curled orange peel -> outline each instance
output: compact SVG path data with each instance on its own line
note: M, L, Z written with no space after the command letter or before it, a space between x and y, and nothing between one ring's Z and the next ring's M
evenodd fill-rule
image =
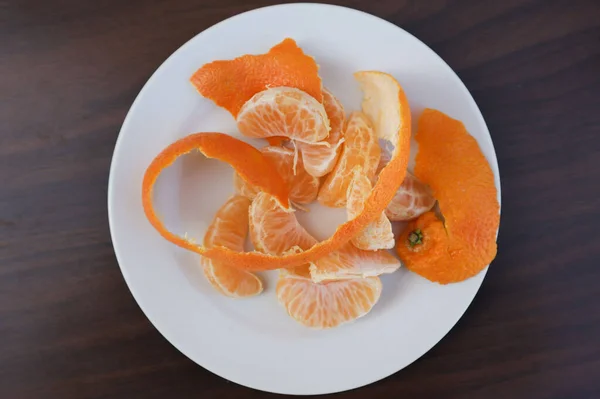
M434 109L425 109L418 121L418 128L415 139L420 147L416 157L415 175L430 186L437 201L444 221L437 218L434 212L426 212L410 223L398 239L397 252L408 268L431 281L445 284L462 281L479 273L495 258L497 250L496 239L500 217L500 210L493 171L475 138L469 134L462 122Z
M142 200L145 213L148 219L164 238L184 248L200 253L204 251L188 240L169 232L156 214L153 205L153 187L161 171L174 163L177 158L195 150L200 151L204 156L225 162L232 166L243 179L249 183L272 195L283 208L291 211L288 186L276 170L271 160L262 154L259 150L248 144L223 133L196 133L185 137L171 144L157 155L146 170L142 185Z
M176 158L195 149L200 150L205 156L228 162L245 179L252 184L261 186L265 192L274 196L279 204L289 204L287 191L283 192L282 187L286 187L282 180L275 183L270 180L279 175L273 172L275 168L271 166L270 171L260 151L234 138L218 133L197 133L173 143L154 159L146 171L143 184L142 196L144 210L148 219L163 237L176 245L217 261L226 262L241 269L251 271L269 270L294 267L314 261L340 248L360 232L371 222L380 216L385 209L404 179L408 164L410 147L411 119L409 105L403 90L392 76L380 72L360 72L355 75L361 84L366 99L370 100L367 108L363 103L363 110L369 114L377 113L377 103L395 113L397 123L382 125L379 135L388 139L396 146L389 162L382 170L360 214L339 226L331 237L302 252L285 254L277 256L255 252L237 252L221 246L206 248L168 231L154 212L152 200L152 188L161 170L173 163ZM383 85L391 85L382 92L379 84L370 84L371 79L383 79ZM395 106L395 112L389 108Z

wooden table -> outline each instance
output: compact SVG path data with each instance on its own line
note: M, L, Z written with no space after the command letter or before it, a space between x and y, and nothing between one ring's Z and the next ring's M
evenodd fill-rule
M106 205L108 171L115 141L128 108L147 79L166 57L198 32L232 15L272 3L265 0L143 1L17 0L0 3L0 141L0 397L4 399L55 398L255 398L275 396L235 385L197 366L167 343L143 315L125 285L113 253L108 229ZM503 206L498 255L474 303L451 333L432 350L408 368L371 386L337 396L347 398L600 398L600 1L541 1L346 1L338 3L364 10L396 23L428 44L450 64L471 91L487 122L496 147L502 178Z

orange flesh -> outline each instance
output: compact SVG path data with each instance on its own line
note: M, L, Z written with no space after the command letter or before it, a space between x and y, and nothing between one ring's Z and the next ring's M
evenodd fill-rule
M382 287L380 279L376 277L327 282L320 284L314 283L308 278L291 274L282 274L278 282L276 289L277 298L285 307L289 315L300 323L308 327L322 329L335 327L352 321L367 314L380 298Z
M320 189L318 196L318 201L322 204L331 207L345 207L347 200L347 191L353 176L353 172L354 167L359 166L363 168L363 172L367 176L368 180L373 180L379 160L380 154L380 149L372 123L367 115L359 111L355 111L349 117L346 124L344 136L345 140L338 160L331 173L327 175Z
M219 245L238 251L243 251L248 229L248 211L251 200L241 196L233 196L218 210L208 228L204 238L204 245L208 247ZM249 272L243 271L229 265L213 261L201 256L201 262L205 276L216 290L229 297L237 298L253 296L259 294L263 288L262 283L258 277Z

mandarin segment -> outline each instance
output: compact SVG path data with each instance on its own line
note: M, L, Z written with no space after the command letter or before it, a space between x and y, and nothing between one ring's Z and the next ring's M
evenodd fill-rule
M319 179L308 174L304 167L302 156L298 156L296 167L296 173L294 173L294 151L287 148L281 147L267 146L260 150L266 157L272 161L275 166L277 171L283 178L287 184L290 191L289 197L292 202L299 204L309 204L315 200L318 192L320 183ZM234 173L234 188L238 194L254 199L261 190L257 187L253 186L246 182L236 173Z
M277 284L276 291L279 302L284 306L291 317L298 322L308 327L319 329L332 328L352 321L367 314L380 298L382 287L381 280L377 277L328 282L321 284L314 283L308 278L286 273L282 273Z
M357 235L350 240L358 249L368 250L389 249L395 247L395 241L390 220L386 216L384 212L379 217L370 223ZM360 166L357 166L352 170L353 176L347 191L347 215L349 220L353 219L363 211L364 205L372 190L371 182Z
M296 88L284 87L276 87L267 89L256 94L246 102L239 112L236 119L239 131L246 136L254 138L283 137L301 142L314 143L324 139L329 135L329 121L324 106L312 96Z
M227 201L217 212L204 237L204 243L205 247L221 246L240 252L244 251L244 244L248 231L248 211L250 204L250 200L241 196L234 196ZM204 273L208 280L215 289L224 295L235 298L247 297L257 295L262 292L263 288L261 280L253 274L236 268L228 264L201 257L201 263Z
M304 228L298 221L294 212L287 212L275 201L273 197L261 191L252 202L249 211L250 237L252 242L256 249L264 253L274 255L282 255L291 249L296 246L303 250L309 249L317 242Z
M323 89L323 105L329 120L330 128L329 136L321 142L317 144L311 144L300 142L296 143L300 152L303 155L305 167L308 173L316 177L323 177L333 169L338 159L344 139L343 138L343 131L345 120L345 114L343 106L335 96L326 89ZM328 145L321 145L326 142Z
M435 204L436 200L433 196L431 189L408 171L402 184L387 207L385 211L386 216L392 221L406 221L411 220L432 209Z
M312 237L297 220L294 212L287 212L269 195L261 192L256 197L251 204L249 212L250 238L255 248L261 252L272 255L283 255L289 253L297 253L310 248L316 244L317 240ZM298 275L309 276L309 263L295 266L288 270Z
M329 175L328 174L320 189L317 199L321 204L332 207L344 207L346 204L348 187L352 178L352 171L355 166L359 166L363 168L364 173L370 180L374 179L381 151L370 119L363 112L355 111L350 115L346 124L344 136L345 141L342 146L342 150L337 163Z
M246 102L256 94L270 87L285 86L299 89L307 93L319 101L322 101L321 80L318 74L318 66L313 58L305 54L293 39L287 38L266 53L259 55L246 55L230 60L218 60L204 65L193 74L190 81L201 95L214 101L217 105L226 109L235 117Z
M496 236L499 224L499 206L493 173L477 142L467 131L462 123L436 110L426 109L420 117L416 137L419 148L416 159L415 175L430 186L438 202L445 222L433 221L433 213L426 213L411 223L398 242L397 251L409 270L414 270L427 279L444 284L461 281L478 274L482 270L493 260L496 254ZM409 245L407 240L418 227L421 231L423 244ZM427 245L428 239L436 243L435 250L430 250Z
M371 251L358 249L351 243L347 243L340 249L312 262L311 261L310 272L311 279L315 282L319 282L357 278L372 277L394 272L401 266L401 262L386 250Z

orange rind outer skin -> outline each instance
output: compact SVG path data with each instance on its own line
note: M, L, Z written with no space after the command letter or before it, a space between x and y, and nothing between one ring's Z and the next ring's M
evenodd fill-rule
M416 138L419 148L416 159L415 175L430 186L439 203L440 211L444 218L444 222L439 221L432 212L425 213L410 224L398 240L397 251L407 268L432 281L444 284L462 281L479 273L495 258L497 252L496 237L499 225L499 205L493 172L475 139L467 131L462 123L436 110L425 109L419 120ZM408 235L417 228L421 229L423 234L423 244L412 247L406 243Z
M226 109L236 118L238 113L244 104L254 95L270 87L287 86L303 90L321 102L323 98L321 90L322 83L318 73L319 68L313 57L306 55L293 39L287 38L272 48L268 53L256 55L247 54L231 60L218 60L205 64L191 76L190 81L201 95L214 101L217 105Z
M190 250L217 261L227 262L241 269L252 271L270 270L282 268L289 268L312 262L338 249L363 230L365 226L380 216L385 209L404 179L408 164L410 148L410 135L411 117L408 102L402 89L398 84L398 96L401 106L400 112L405 123L398 130L398 147L390 161L382 170L372 192L366 202L362 213L351 220L340 225L332 236L325 240L318 243L304 252L287 254L282 256L274 256L257 252L246 252L242 253L230 250L224 247L205 248L167 231L154 212L152 205L152 187L161 169L171 164L176 158L172 153L166 157L168 162L153 162L147 170L143 187L143 202L146 215L152 224L164 238L183 248ZM197 147L188 145L177 152L177 156L188 152ZM234 163L240 157L232 152L227 158ZM256 154L261 154L257 149Z

